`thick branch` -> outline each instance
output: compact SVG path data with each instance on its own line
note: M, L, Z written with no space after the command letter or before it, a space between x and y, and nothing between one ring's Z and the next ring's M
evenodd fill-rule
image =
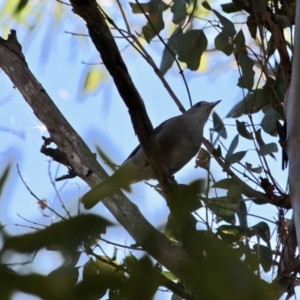
M300 166L300 128L299 124L300 114L300 104L299 100L300 90L300 0L297 0L296 5L295 30L294 41L293 63L291 84L285 99L285 110L287 125L287 134L286 149L289 160L289 182L291 202L294 212L294 216L297 240L298 242L298 249L300 249L300 178L300 174L299 170Z

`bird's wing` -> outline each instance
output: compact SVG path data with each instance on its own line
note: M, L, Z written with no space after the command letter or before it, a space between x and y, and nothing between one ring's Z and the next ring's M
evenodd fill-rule
M154 129L154 134L157 135L165 124L167 122L168 122L174 118L170 118L172 119L169 119L163 122L158 126ZM130 154L125 161L129 160L129 159L137 153L141 147L140 143Z

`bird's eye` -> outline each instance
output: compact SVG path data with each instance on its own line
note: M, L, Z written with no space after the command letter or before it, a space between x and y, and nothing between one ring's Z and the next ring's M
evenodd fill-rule
M200 107L202 102L199 102L195 104L194 107Z

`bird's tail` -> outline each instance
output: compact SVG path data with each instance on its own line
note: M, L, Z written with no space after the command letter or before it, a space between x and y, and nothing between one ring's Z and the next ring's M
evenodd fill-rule
M119 189L128 186L129 183L124 176L119 176L125 174L119 174L118 170L117 172L105 180L95 187L93 188L82 197L81 201L86 209L89 209L96 205L98 202L104 199L112 194L118 190Z

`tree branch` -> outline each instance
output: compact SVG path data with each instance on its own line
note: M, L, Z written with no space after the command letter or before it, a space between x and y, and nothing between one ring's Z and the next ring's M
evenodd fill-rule
M289 160L289 178L290 196L293 209L296 233L298 244L298 249L300 249L300 177L299 169L300 163L300 128L299 124L300 114L300 104L299 100L300 90L300 0L296 0L296 5L295 28L294 45L293 62L291 84L285 98L285 110L287 125L287 129L286 150Z

